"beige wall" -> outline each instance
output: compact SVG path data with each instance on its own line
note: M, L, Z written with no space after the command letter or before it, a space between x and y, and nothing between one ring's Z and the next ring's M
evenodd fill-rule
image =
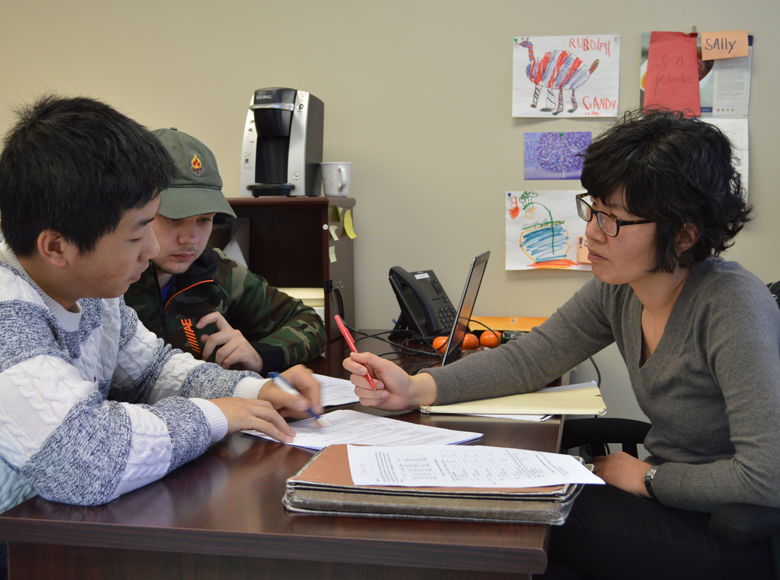
M469 257L487 248L493 252L476 311L484 315L548 315L590 276L583 272L524 273L504 271L504 192L518 188L571 189L572 182L524 182L522 163L523 132L553 130L604 130L609 120L539 120L511 118L512 40L516 35L615 34L621 35L621 111L637 106L640 33L644 31L747 29L755 35L750 125L750 200L758 211L727 257L740 261L766 281L780 277L774 252L780 245L780 197L776 191L780 168L776 158L779 41L774 27L780 18L777 0L742 2L711 0L628 2L624 0L535 2L516 0L399 0L386 3L372 0L224 0L220 2L197 0L77 0L69 2L0 0L0 131L5 132L13 120L12 109L47 91L100 98L152 128L172 125L203 139L216 152L228 196L237 194L241 133L249 99L256 87L287 86L310 91L325 102L325 159L353 161L352 192L357 200L356 229L357 326L388 327L399 311L387 280L388 267L399 264L409 269L434 268L451 297L459 297ZM598 356L607 383L609 407L628 415L635 413L615 349Z

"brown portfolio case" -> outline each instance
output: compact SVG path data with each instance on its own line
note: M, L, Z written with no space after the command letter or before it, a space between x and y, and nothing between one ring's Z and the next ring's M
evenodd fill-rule
M564 522L582 485L576 484L530 488L417 487L400 487L355 485L351 477L346 444L328 446L318 453L295 475L287 480L283 504L290 511L309 514L378 517L529 523L560 525Z

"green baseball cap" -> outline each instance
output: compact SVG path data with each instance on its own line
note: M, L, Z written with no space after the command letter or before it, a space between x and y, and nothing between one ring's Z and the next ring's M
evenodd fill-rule
M173 158L176 168L175 175L168 189L161 191L159 214L171 219L181 219L203 214L218 213L237 217L222 192L222 180L219 174L217 163L212 151L202 142L188 134L173 128L152 131Z

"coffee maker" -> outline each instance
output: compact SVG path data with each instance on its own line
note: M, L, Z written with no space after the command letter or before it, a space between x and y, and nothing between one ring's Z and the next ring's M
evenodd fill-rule
M308 92L294 89L273 87L256 90L251 99L244 130L240 176L240 196L317 196L321 194L320 165L322 159L323 143L324 105L322 101Z

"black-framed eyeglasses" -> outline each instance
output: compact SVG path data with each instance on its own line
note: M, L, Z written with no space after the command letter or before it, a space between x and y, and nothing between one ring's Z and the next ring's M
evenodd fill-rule
M586 202L584 198L589 196L588 192L576 195L576 202L578 214L584 221L589 222L596 216L598 225L602 232L611 237L617 237L621 226L653 223L653 220L623 220L612 214L593 209L591 205Z

